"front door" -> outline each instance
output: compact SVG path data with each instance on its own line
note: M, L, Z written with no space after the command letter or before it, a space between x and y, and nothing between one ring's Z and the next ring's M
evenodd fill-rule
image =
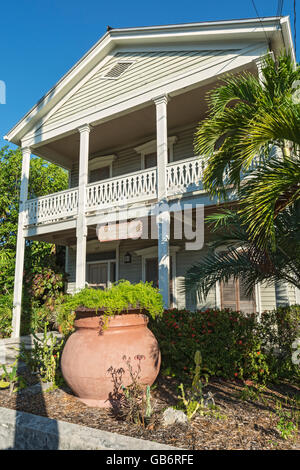
M144 279L148 282L152 282L154 287L158 287L158 262L157 258L148 258L150 259L146 259L146 264L145 275L146 279Z
M103 288L107 287L108 279L108 264L106 263L92 263L88 264L88 283L93 287L99 288Z
M146 261L145 272L145 280L149 282L152 282L154 287L159 287L158 274L158 259L156 258L150 258L145 260ZM173 284L172 279L173 281L172 264L172 257L170 257L169 283L170 299L170 305L173 305L174 300L173 295Z

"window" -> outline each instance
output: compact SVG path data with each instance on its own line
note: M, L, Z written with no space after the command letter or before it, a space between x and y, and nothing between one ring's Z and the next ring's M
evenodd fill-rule
M92 183L110 178L112 177L112 165L116 155L108 155L106 156L101 156L92 158L89 162L89 183Z
M256 311L256 307L255 296L254 294L250 297L246 295L245 288L241 279L233 280L235 279L231 279L226 283L220 283L221 293L221 308L229 308L233 310L240 311L246 313L252 313Z
M106 167L99 168L94 170L91 170L89 174L89 183L91 183L99 181L110 178L110 166L106 166Z
M146 169L151 168L157 166L157 155L155 151L154 153L152 153L144 155L144 168Z
M140 146L135 148L134 150L141 155L141 169L145 169L155 167L157 166L157 154L156 150L157 150L156 140L152 140ZM177 140L177 136L173 136L168 138L168 161L171 162L173 161L173 147Z
M130 61L119 61L111 68L108 71L104 76L104 78L116 79L120 77L132 64L134 62Z

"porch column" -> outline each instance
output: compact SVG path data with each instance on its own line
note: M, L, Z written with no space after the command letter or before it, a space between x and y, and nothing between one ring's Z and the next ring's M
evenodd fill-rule
M24 265L25 243L24 231L25 219L25 205L28 195L29 172L30 166L30 157L31 151L30 147L24 147L22 150L22 166L21 175L20 198L19 205L18 228L17 239L15 273L14 283L13 306L12 329L12 337L20 337L21 312L22 298L23 276Z
M166 95L162 95L154 100L156 107L156 122L157 144L157 182L158 204L158 213L157 217L158 233L158 268L159 288L163 298L165 308L169 308L169 282L170 262L169 249L170 227L170 214L166 199L167 195L167 175L166 171L168 160L168 144L167 121L167 105L168 99Z
M78 210L76 234L77 238L76 263L76 291L80 290L85 287L86 277L86 245L87 229L85 213L86 188L88 181L88 168L89 146L89 140L90 126L87 124L82 126L78 129L80 134L79 168L79 177L78 200Z

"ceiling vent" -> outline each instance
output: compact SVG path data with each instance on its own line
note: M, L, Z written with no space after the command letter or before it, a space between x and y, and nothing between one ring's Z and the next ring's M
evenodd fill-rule
M104 78L108 78L115 79L119 78L130 66L134 62L127 62L123 61L125 62L119 62L114 65L104 76Z

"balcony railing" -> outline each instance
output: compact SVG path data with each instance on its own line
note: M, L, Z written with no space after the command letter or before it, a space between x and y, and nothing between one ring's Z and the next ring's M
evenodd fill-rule
M63 191L26 201L25 206L26 217L25 220L25 224L29 225L41 223L45 223L71 217L77 214L78 208L78 188L74 188Z
M151 168L90 184L87 185L85 207L86 213L119 206L129 203L142 202L149 201L157 199L157 168ZM74 188L64 191L29 200L25 203L26 218L25 225L33 225L43 223L48 223L69 218L76 216L78 209L78 188ZM167 165L167 195L173 195L191 192L202 188L201 183L203 168L201 161L197 156L193 158L171 163Z

